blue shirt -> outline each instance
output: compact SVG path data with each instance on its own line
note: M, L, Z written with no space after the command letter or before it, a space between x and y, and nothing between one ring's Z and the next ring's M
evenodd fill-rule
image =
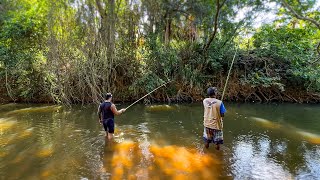
M220 114L225 114L226 113L226 109L223 103L221 102L220 110Z

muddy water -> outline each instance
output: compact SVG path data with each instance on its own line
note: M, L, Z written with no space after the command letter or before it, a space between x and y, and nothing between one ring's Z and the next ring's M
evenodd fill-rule
M97 123L96 106L75 106L68 108L59 106L43 105L9 104L0 106L0 179L219 179L223 178L232 179L320 179L320 105L301 105L283 104L279 105L243 104L235 104L225 103L228 111L224 121L224 133L225 143L219 152L212 147L207 150L203 148L202 133L202 116L203 110L200 103L188 105L155 106L149 107L138 105L131 108L124 114L116 118L115 142L105 141L103 128ZM126 106L118 104L119 108Z

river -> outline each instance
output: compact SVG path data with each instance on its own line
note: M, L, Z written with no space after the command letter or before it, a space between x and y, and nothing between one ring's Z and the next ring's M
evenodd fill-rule
M188 104L148 106L136 105L126 111L123 115L116 117L115 122L116 126L114 142L105 141L104 132L102 128L98 123L96 112L97 107L92 105L65 107L54 105L7 104L0 106L0 179L145 179L309 179L320 179L320 105L292 104L245 104L225 103L227 113L224 122L224 144L219 152L212 146L204 150L202 135L203 107L200 103ZM118 109L126 106L119 104Z

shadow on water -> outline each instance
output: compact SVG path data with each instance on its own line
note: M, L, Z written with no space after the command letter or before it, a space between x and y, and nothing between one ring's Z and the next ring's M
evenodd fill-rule
M202 124L203 110L200 103L196 104L164 106L160 105L145 107L141 105L134 106L121 116L117 117L114 142L105 141L104 132L96 117L96 107L91 106L66 108L57 106L37 106L18 104L0 105L0 179L115 179L254 179L320 179L320 152L319 139L320 125L320 106L281 104L283 105L243 104L226 104L228 112L224 122L224 144L219 152L213 148L203 149L202 134L203 129Z

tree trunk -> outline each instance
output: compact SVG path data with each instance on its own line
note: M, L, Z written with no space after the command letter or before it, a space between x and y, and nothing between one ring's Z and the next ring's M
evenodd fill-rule
M165 45L168 45L170 42L171 28L171 19L167 19L166 21L165 32Z
M105 3L106 6L108 6L108 12L102 5L102 4L101 0L96 0L96 2L97 8L101 18L101 26L99 30L101 35L102 43L106 46L107 54L107 58L113 60L115 45L115 0L108 0L108 3Z
M208 41L203 48L204 52L206 52L210 46L210 45L215 37L217 33L218 25L218 21L219 13L221 8L220 4L220 0L216 0L216 11L214 21L214 30L211 35Z
M108 30L109 30L108 26L107 15L106 11L103 7L100 0L96 0L96 2L97 8L101 18L101 23L99 31L101 36L102 42L106 47L109 42L108 41L108 32L109 34Z
M109 13L108 11L110 22L109 27L108 42L108 57L112 59L111 60L112 62L114 58L115 42L115 18L116 20L115 13L115 0L108 0L109 6Z
M155 19L153 13L149 12L148 12L148 19L150 23L148 32L154 33Z

